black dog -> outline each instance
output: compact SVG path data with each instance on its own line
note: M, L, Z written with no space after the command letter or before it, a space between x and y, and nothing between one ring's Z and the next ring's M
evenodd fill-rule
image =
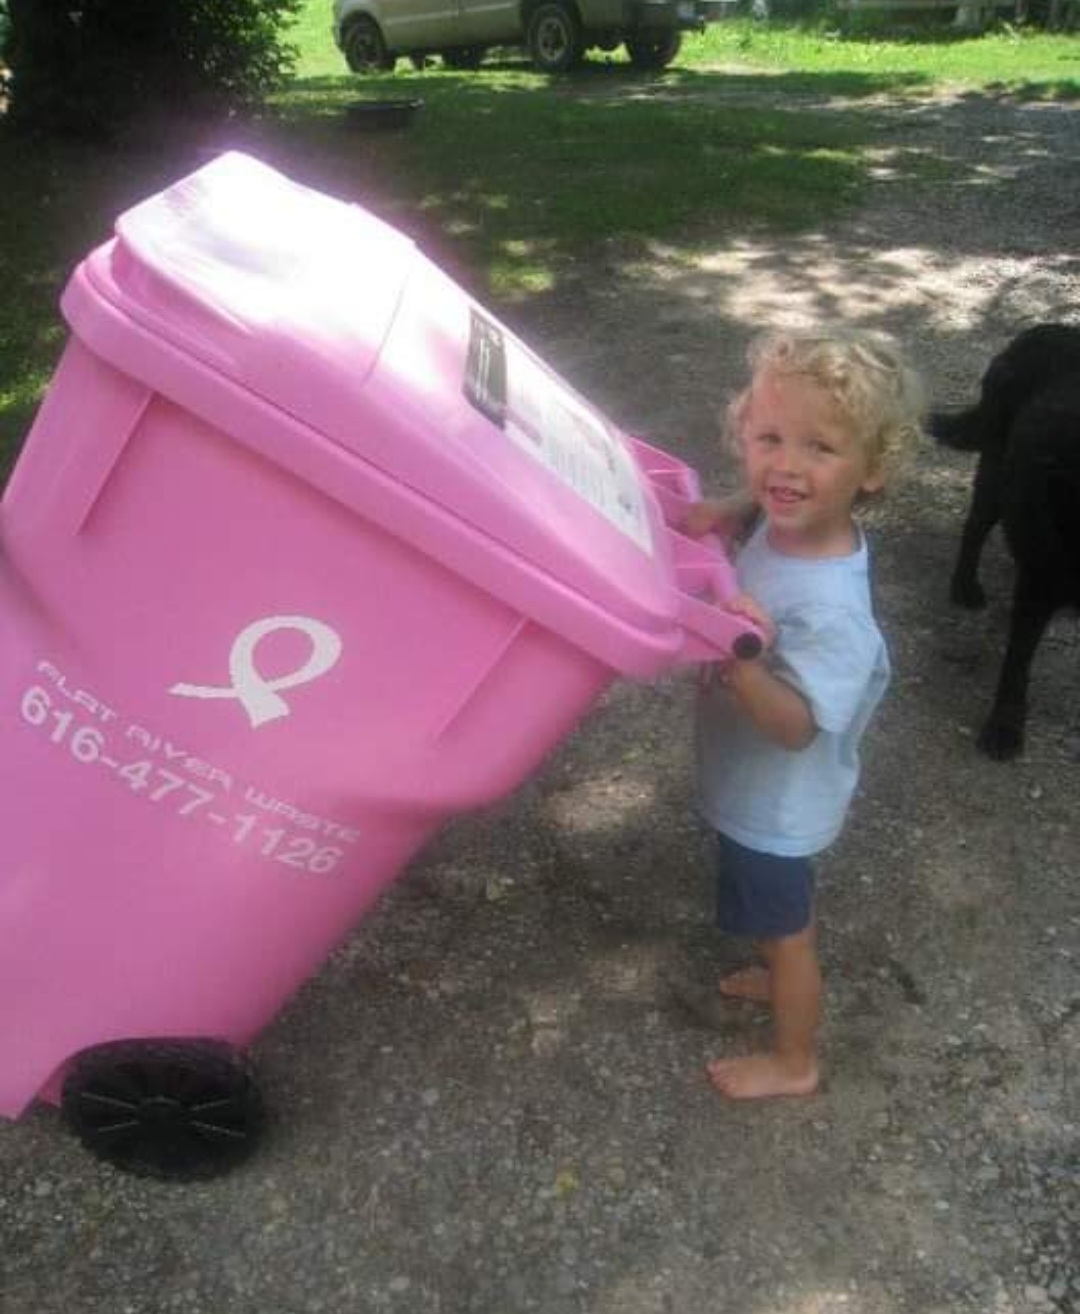
M979 747L993 758L1008 759L1022 751L1030 664L1052 614L1063 607L1080 606L1080 326L1046 324L1023 332L991 363L984 376L979 404L959 413L933 415L930 430L948 447L980 451L972 499L951 584L952 601L969 609L984 606L986 598L978 579L979 555L989 532L1000 519L1017 569L1008 642L993 706L978 738Z

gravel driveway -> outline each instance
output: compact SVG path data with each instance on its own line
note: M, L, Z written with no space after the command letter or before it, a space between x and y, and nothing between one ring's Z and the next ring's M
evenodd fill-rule
M987 552L988 611L961 616L946 604L947 582L970 477L971 459L928 449L914 478L873 517L881 615L893 643L897 680L870 742L864 787L847 834L822 863L826 1084L818 1098L749 1107L722 1105L701 1075L706 1057L759 1044L765 1019L750 1006L713 1004L709 983L734 953L709 932L704 840L690 809L688 678L649 688L619 685L538 779L491 815L461 821L441 838L263 1038L255 1053L277 1121L267 1147L249 1166L218 1182L178 1188L119 1176L80 1153L46 1108L0 1130L0 1309L5 1314L300 1314L402 1311L449 1314L1074 1314L1080 1313L1080 825L1080 636L1073 618L1059 619L1037 659L1027 756L1000 766L975 753L972 732L988 703L1003 638L1010 568L1000 546ZM987 360L1018 328L1047 317L1080 320L1080 137L1076 110L971 96L861 105L881 128L875 185L864 208L820 232L787 240L743 238L693 262L658 247L650 261L595 270L551 301L518 311L518 327L560 370L620 422L721 477L714 414L742 373L742 349L755 326L835 316L891 330L910 344L940 402L966 399Z

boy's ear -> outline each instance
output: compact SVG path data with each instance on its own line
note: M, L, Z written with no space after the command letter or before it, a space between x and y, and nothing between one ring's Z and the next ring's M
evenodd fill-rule
M860 491L869 494L876 494L883 489L885 481L884 473L880 461L869 469L860 486Z

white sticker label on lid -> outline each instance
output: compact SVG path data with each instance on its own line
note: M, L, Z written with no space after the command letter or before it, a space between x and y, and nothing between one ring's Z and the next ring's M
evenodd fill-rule
M473 311L465 386L470 401L500 427L519 448L548 469L651 557L654 548L638 467L623 442L567 388L495 326Z

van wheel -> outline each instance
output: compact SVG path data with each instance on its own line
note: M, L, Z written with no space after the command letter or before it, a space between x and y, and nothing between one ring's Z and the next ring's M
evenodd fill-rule
M227 1044L213 1040L144 1039L109 1042L83 1051L74 1060L63 1083L61 1105L66 1122L89 1151L120 1169L139 1175L175 1180L194 1180L219 1176L250 1156L258 1143L266 1121L261 1096L245 1061Z
M442 56L443 61L448 69L463 71L474 71L480 67L486 54L486 49L482 47L465 47L443 51Z
M646 36L640 35L626 39L625 44L632 65L639 70L660 70L672 62L681 48L681 35L677 30L656 35Z
M396 61L389 54L383 35L374 20L369 15L358 15L351 19L344 28L342 34L342 47L349 70L358 73L391 72Z
M526 44L532 63L538 71L551 74L565 72L580 62L584 53L584 42L580 20L575 10L563 0L545 0L531 11L526 32Z

